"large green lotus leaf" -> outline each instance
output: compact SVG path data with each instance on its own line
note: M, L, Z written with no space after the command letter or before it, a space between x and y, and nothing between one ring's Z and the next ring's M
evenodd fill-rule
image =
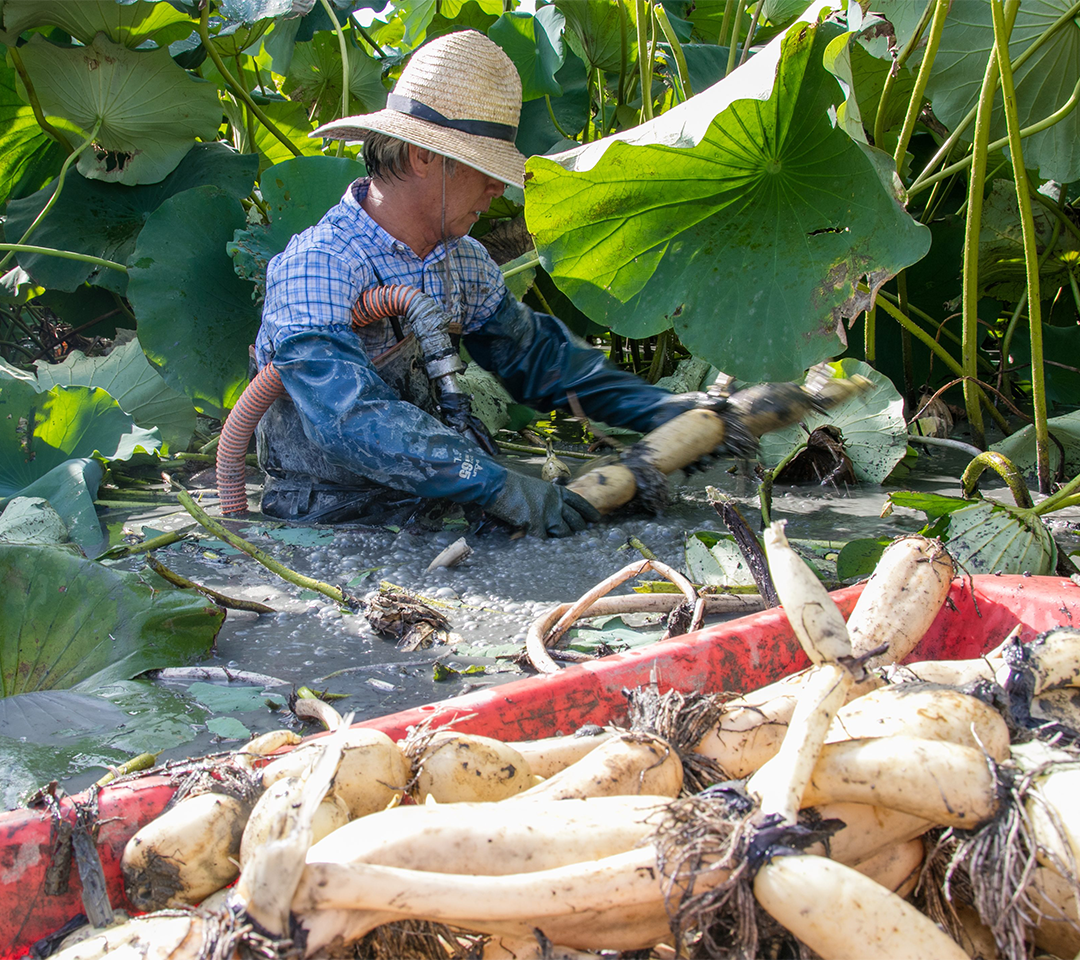
M936 117L951 129L976 105L993 40L993 30L990 3L967 0L951 5L926 92ZM1074 17L1015 72L1016 105L1020 126L1027 126L1048 117L1069 99L1080 75L1080 25ZM1041 178L1069 182L1080 178L1080 114L1075 110L1051 127L1024 140L1022 147L1026 167L1038 170ZM1024 0L1018 11L1009 44L1010 55L1014 60L1038 37L1073 6L1071 0ZM995 140L1006 136L1006 121L998 96L989 136ZM974 126L969 126L966 134L970 138Z
M523 103L515 146L526 156L549 154L554 148L567 149L571 144L552 120L551 113L564 132L575 135L582 130L589 115L588 75L584 63L571 51L567 51L563 65L555 76L563 92L558 98L541 98ZM550 101L551 115L547 108Z
M139 0L133 3L120 3L114 0L7 0L3 6L3 24L8 33L17 35L30 28L42 26L58 26L85 45L90 45L98 33L104 32L111 41L133 49L153 36L159 47L186 36L195 25L189 16L169 4Z
M137 452L154 453L161 447L157 430L149 431L137 426L108 393L98 388L55 386L41 393L31 382L0 376L0 497L14 496L54 468L72 458L98 457L104 460L127 460Z
M555 6L564 15L566 24L565 40L575 54L591 67L618 74L622 59L622 36L620 6L617 0L556 0ZM625 33L627 42L626 57L627 68L636 62L636 29L628 14Z
M821 66L825 48L843 29L828 21L814 26L797 25L721 82L641 127L549 158L529 159L525 215L547 271L583 312L621 334L640 338L673 326L690 352L745 380L790 380L811 365L843 349L843 321L863 311L871 300L855 286L867 279L871 290L927 253L929 230L911 219L881 177L872 148L858 146L829 119L843 96L835 79Z
M298 45L292 59L282 90L290 99L304 104L310 119L318 126L341 117L342 79L342 61L337 37L330 33L323 33L315 36L310 42ZM348 50L349 70L350 114L365 114L382 109L385 105L388 92L382 81L382 69L379 62L355 45Z
M173 61L166 48L135 51L113 43L101 33L86 47L61 48L36 35L19 50L45 112L71 121L89 133L100 119L101 125L93 146L82 153L76 166L85 177L118 182L129 185L159 182L178 165L196 140L215 140L222 114L215 86L193 78Z
M186 450L196 426L195 410L190 400L183 394L172 389L148 361L136 337L114 349L105 357L87 357L79 351L72 351L62 364L37 363L38 387L46 390L56 384L99 387L107 391L140 427L152 428L156 426L168 448L174 452Z
M71 170L58 200L27 241L35 245L70 250L125 264L134 250L136 240L150 214L167 198L197 186L213 184L237 199L250 194L259 162L254 154L239 154L223 143L215 142L194 144L177 167L159 182L134 187L88 179ZM76 291L86 280L123 295L127 287L127 275L107 268L98 269L89 264L65 258L19 253L19 263L36 281L52 290ZM9 203L7 227L9 235L22 236L54 193L55 185L51 184L31 197Z
M1057 549L1052 536L1038 517L1022 517L1005 506L984 501L956 511L949 515L947 542L948 550L960 569L972 574L988 573L1050 575L1056 569Z
M1049 464L1052 475L1060 470L1067 479L1080 474L1080 412L1074 411L1068 414L1048 419L1047 426L1049 433L1060 443L1064 453L1064 464L1057 443L1049 443ZM1034 425L1029 425L993 445L991 449L1005 455L1024 475L1034 475L1036 471L1036 457Z
M18 492L19 496L45 498L68 527L69 539L89 555L95 555L103 550L105 541L94 503L103 474L103 466L96 460L88 456L64 461Z
M545 96L558 96L563 92L555 77L563 62L563 58L552 44L547 32L534 16L524 13L506 13L488 31L489 38L499 45L515 64L522 81L522 100L527 101Z
M861 360L846 358L832 365L835 375L847 377L857 374L870 378L874 385L868 392L852 398L824 414L810 413L802 421L810 431L828 423L838 428L844 437L846 451L852 462L856 477L864 482L881 484L905 454L907 447L907 428L903 413L903 399L888 378L874 370ZM796 446L806 441L806 434L800 425L793 426L762 436L759 457L766 466L774 467Z
M293 158L276 164L264 173L261 180L263 199L270 216L270 224L252 226L238 231L226 248L235 261L235 269L240 277L255 282L260 291L264 290L266 268L270 259L284 249L291 237L318 222L331 207L339 201L351 182L365 174L363 163L346 158L320 156Z
M61 148L38 125L31 107L24 102L17 92L15 70L0 58L0 130L3 130L3 150L0 154L0 205L6 202L13 193L44 166L52 173L57 169L60 163L53 164L62 154ZM6 235L17 240L20 235L9 225ZM41 185L30 184L31 189ZM46 178L42 172L38 179Z
M322 154L322 140L310 138L309 134L315 129L302 103L284 100L270 102L260 106L262 110L283 135L305 156L317 156ZM259 154L260 177L267 168L295 156L268 128L261 124L255 124L254 144L247 144L245 149ZM224 110L235 132L245 131L244 115L237 104L226 104ZM247 133L243 132L243 136L246 143Z
M0 579L6 586L0 598L0 696L45 689L67 689L83 683L94 685L130 679L148 670L185 663L210 650L225 613L195 592L165 588L160 580L153 585L139 575L119 572L56 547L0 544Z
M147 356L170 385L190 397L199 413L223 420L247 383L247 351L257 331L259 316L251 298L252 286L237 278L225 247L236 232L247 220L240 202L214 186L199 186L167 200L150 216L138 239L130 265L128 296L138 319L139 339Z
M990 195L985 199L979 239L978 277L981 296L992 297L999 300L1015 302L1027 291L1022 228L1013 180L995 179ZM1069 284L1070 273L1075 270L1078 246L1075 236L1068 230L1060 232L1053 254L1040 264L1040 287L1045 294ZM1033 204L1032 214L1038 251L1044 251L1053 234L1056 219L1039 204Z

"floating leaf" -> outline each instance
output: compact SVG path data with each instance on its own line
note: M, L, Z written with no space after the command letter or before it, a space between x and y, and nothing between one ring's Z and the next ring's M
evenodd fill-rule
M147 670L184 664L209 650L225 614L196 593L149 584L138 575L118 572L74 555L60 547L0 544L0 579L6 586L0 597L0 696L42 689L92 688L103 683L130 679Z
M109 393L136 424L148 428L156 426L167 446L173 452L186 450L195 428L195 411L190 400L170 387L147 360L136 337L126 343L116 347L105 357L88 357L74 349L61 364L37 363L38 387L46 390L57 384L99 387Z
M1049 464L1052 474L1061 471L1067 478L1080 474L1080 412L1073 412L1046 420L1048 432L1059 442L1049 444ZM1036 471L1036 455L1034 425L1029 425L993 445L991 449L1004 455L1024 474L1033 475ZM1059 450L1058 443L1064 451L1064 463Z
M156 431L148 431L134 425L133 421L105 391L97 388L55 386L45 392L39 392L31 382L7 378L0 373L0 498L16 495L34 481L69 459L95 457L107 460L127 460L137 452L154 453L160 448L160 439Z
M224 740L244 740L250 738L251 733L247 727L237 719L229 717L214 717L207 722L207 730Z
M546 270L581 310L622 335L642 338L672 326L690 351L745 380L785 380L842 349L844 320L857 316L870 302L855 286L866 279L872 289L926 253L931 235L903 209L885 173L885 155L853 142L831 119L844 94L822 64L825 47L843 30L829 21L792 28L719 83L639 128L550 157L529 159L526 215Z
M114 44L100 33L87 46L64 48L50 43L37 34L19 50L45 113L66 118L88 133L101 121L94 145L81 154L77 167L84 177L132 184L159 182L177 166L197 139L215 140L222 117L216 86L195 79L172 61L166 48L136 51Z
M728 587L756 587L753 576L733 538L702 532L688 535L685 545L685 560L688 574L694 583L707 586Z
M858 374L869 378L875 385L870 391L856 396L824 414L810 413L803 420L809 431L829 422L840 430L844 439L846 452L851 459L857 479L864 482L882 483L904 456L907 448L907 429L903 414L903 400L889 379L858 360L846 358L831 365L835 376L846 377ZM805 442L806 434L800 425L795 425L761 437L759 457L766 466L774 467L798 444Z
M1015 73L1016 108L1021 128L1043 120L1068 102L1080 74L1080 29L1071 0L1026 0L1018 8L1009 43L1010 57L1014 60L1066 13L1073 19L1055 32ZM951 4L926 91L936 117L948 128L953 128L976 105L994 37L990 3L968 2ZM1075 109L1062 120L1024 140L1022 148L1025 166L1039 171L1041 178L1067 183L1080 178L1080 116ZM995 140L1007 136L1004 112L998 107L991 115L990 139ZM973 126L967 127L967 134L970 138Z
M267 694L261 687L247 686L235 684L218 684L198 681L189 685L186 693L214 713L248 712L267 709L266 700L268 695L280 699L280 694Z
M77 252L125 263L133 252L138 235L152 212L170 197L197 186L213 184L238 200L251 192L257 168L256 155L240 155L223 143L198 143L189 150L175 170L158 183L130 186L87 179L70 171L58 201L35 229L28 243ZM19 264L49 290L76 291L87 280L123 295L128 287L126 274L74 260L47 255L19 253ZM52 184L34 195L8 204L8 233L21 236L52 197L56 186Z
M15 497L10 500L0 515L0 541L15 543L60 544L69 541L70 537L65 522L44 498L36 497Z
M201 186L165 201L150 217L140 235L130 264L129 297L139 321L139 337L146 354L170 386L187 394L202 414L223 420L247 384L247 351L257 332L258 313L251 299L252 287L236 276L225 246L246 220L240 202L214 186Z

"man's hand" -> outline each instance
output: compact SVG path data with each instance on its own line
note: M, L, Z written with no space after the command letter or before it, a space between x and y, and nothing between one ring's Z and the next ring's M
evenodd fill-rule
M489 513L516 527L524 527L528 533L539 536L564 537L585 528L588 522L596 522L600 516L595 507L584 498L564 487L553 485L541 479L512 472L507 473L505 485L495 500L487 509Z

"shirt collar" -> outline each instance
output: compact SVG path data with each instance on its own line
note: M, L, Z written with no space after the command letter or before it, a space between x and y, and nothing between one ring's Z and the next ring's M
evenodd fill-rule
M361 204L366 195L370 185L370 178L359 178L351 184L342 200L359 222L364 233L386 252L404 252L407 256L420 260L409 245L394 237L369 216ZM463 238L454 238L448 243L441 240L421 262L425 264L441 261L446 256L448 248L452 252Z

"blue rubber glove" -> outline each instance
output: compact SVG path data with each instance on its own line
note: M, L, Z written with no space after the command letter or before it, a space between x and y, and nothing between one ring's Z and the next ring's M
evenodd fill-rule
M486 509L488 513L516 527L521 527L534 536L565 537L585 528L587 523L599 520L600 514L590 502L565 487L553 485L541 479L509 471L503 489Z

